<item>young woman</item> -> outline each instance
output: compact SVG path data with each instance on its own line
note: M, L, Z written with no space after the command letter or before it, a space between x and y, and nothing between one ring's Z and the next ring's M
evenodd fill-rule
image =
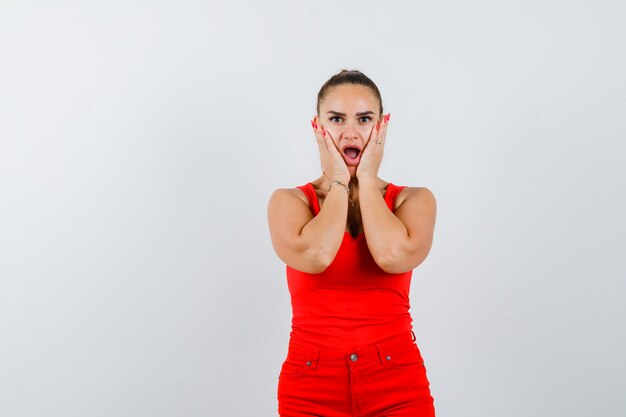
M317 114L311 123L319 149L323 174L314 181L292 189L278 189L272 194L268 206L268 220L272 242L277 255L285 262L293 313L288 353L280 372L277 395L279 415L283 417L302 416L337 417L341 416L400 417L434 416L434 403L422 356L415 341L409 309L409 292L412 270L424 261L431 248L436 215L436 200L426 187L397 186L378 178L378 171L382 160L390 114L384 115L381 96L377 86L361 72L344 70L329 79L318 93Z

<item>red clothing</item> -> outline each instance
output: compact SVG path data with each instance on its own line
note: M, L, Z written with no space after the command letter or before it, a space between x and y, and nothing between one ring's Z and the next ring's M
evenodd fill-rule
M277 390L278 412L281 417L323 416L330 417L435 417L434 399L431 394L429 381L421 352L415 343L411 331L375 344L356 348L351 351L338 351L297 344L291 339L287 356L281 368Z
M399 274L390 274L385 272L374 262L363 233L355 237L346 231L342 243L332 264L321 274L311 274L302 272L287 266L287 277L293 311L291 341L331 349L350 349L360 346L370 345L397 335L406 334L412 330L412 319L409 312L409 294L412 271ZM308 197L313 214L317 215L320 210L314 187L311 183L299 187ZM394 211L396 197L403 188L389 183L384 198L390 210Z

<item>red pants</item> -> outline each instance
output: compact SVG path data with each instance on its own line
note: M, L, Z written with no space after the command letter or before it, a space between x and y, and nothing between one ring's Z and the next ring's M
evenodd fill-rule
M279 416L284 417L316 416L328 417L435 417L434 400L431 395L423 359L415 341L413 332L408 332L379 343L354 349L353 351L337 351L298 344L290 339L287 357L282 366L279 378L277 395Z

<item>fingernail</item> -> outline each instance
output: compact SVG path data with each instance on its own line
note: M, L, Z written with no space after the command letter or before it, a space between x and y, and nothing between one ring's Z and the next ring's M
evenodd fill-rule
M380 121L378 121L376 125L376 130L379 131L380 127Z
M387 123L390 119L390 112L386 117L386 121Z

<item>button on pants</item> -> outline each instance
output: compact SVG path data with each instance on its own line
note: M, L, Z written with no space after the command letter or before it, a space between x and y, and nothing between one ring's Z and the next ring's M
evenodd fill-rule
M299 344L290 339L288 353L280 371L277 394L279 416L284 417L316 416L327 417L435 417L434 403L422 356L416 343L413 332L408 332L381 342L347 351L332 350Z

